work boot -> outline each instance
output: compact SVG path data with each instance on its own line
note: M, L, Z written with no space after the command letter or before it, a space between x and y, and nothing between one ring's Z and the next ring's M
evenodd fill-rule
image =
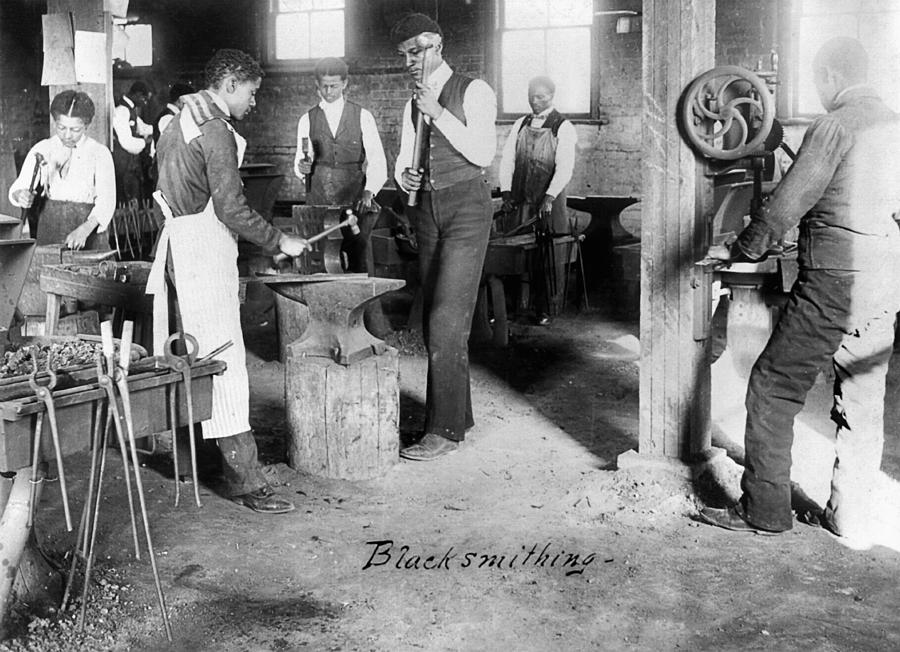
M431 461L445 455L453 453L457 451L459 447L459 442L450 440L438 435L431 433L427 433L419 442L403 449L399 453L402 458L415 461Z
M262 513L277 514L293 511L295 508L294 504L288 500L276 494L270 486L266 485L255 491L249 493L230 497L236 503L248 507L254 511Z

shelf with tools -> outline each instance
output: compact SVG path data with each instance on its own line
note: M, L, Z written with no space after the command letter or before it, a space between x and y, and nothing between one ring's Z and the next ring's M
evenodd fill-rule
M176 427L186 426L188 422L187 396L180 386L184 377L181 372L172 370L163 357L149 357L135 363L129 371L128 380L136 438L141 438L170 429L167 398L169 387L177 387ZM99 386L96 368L90 365L58 370L58 389L53 394L60 430L62 455L88 450L95 411L94 404L106 398L106 391ZM0 387L0 470L9 471L27 466L31 459L32 440L36 422L36 415L45 411L44 403L36 397L27 376L9 380ZM209 419L212 397L212 377L225 369L225 362L212 359L191 364L193 415L196 422ZM47 428L43 434L47 451L52 450Z

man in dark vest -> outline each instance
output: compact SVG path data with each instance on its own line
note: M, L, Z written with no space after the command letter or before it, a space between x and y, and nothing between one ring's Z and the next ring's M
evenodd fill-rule
M403 190L418 192L416 213L419 254L419 270L423 296L423 332L428 353L425 430L421 441L400 451L403 458L429 461L458 449L467 429L473 426L467 345L492 219L489 181L484 170L493 160L496 148L496 95L486 83L455 73L443 59L443 34L438 24L423 14L409 14L396 24L391 33L410 75L416 80L415 103L409 101L404 108L400 150L395 166L395 178ZM422 169L412 169L417 113L425 115L422 135L425 145Z
M306 202L310 205L331 205L356 208L361 232L355 236L345 229L342 250L347 254L348 272L371 272L366 265L368 239L377 217L372 201L387 179L387 168L385 156L374 118L370 112L354 102L347 101L343 95L348 83L348 65L340 58L324 58L317 63L314 71L317 91L322 100L299 119L297 130L297 148L294 165L296 175L307 182Z
M505 212L518 212L516 224L521 225L534 219L537 234L569 234L570 228L566 206L566 188L573 174L577 137L574 126L554 108L555 84L549 77L537 76L528 83L528 101L533 113L520 118L514 123L504 148L499 170L499 178ZM533 302L540 324L549 322L548 314L556 309L550 305L557 288L548 288L544 278L537 278L553 273L537 263L532 284ZM537 255L536 262L549 262Z
M316 87L321 101L299 119L297 131L297 150L295 158L295 174L302 179L309 177L309 191L306 199L308 205L357 205L364 211L370 208L374 197L387 179L386 160L374 118L370 112L354 102L347 101L343 95L348 83L348 66L342 59L326 58L319 61L315 68ZM304 139L308 139L308 147L304 150Z

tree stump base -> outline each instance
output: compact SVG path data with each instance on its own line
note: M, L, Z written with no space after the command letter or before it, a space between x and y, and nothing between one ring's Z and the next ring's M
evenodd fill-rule
M321 477L350 480L364 480L379 477L389 470L399 459L399 355L396 349L390 347L383 353L344 366L328 358L306 355L301 342L294 342L286 347L285 372L285 403L289 428L288 461L292 468Z

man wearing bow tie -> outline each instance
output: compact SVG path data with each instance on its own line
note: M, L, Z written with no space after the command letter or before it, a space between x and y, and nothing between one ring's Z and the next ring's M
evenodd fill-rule
M411 14L401 19L392 29L392 37L410 75L416 80L415 110L425 115L426 151L421 169L411 168L416 132L412 101L404 107L400 151L395 164L395 179L403 190L419 192L416 211L419 252L419 270L423 296L423 332L428 353L425 430L421 441L400 451L405 459L428 461L455 451L464 438L466 429L473 426L467 345L492 219L489 183L483 170L492 163L496 148L496 96L486 82L470 78L453 71L443 59L443 38L440 26L424 14Z

